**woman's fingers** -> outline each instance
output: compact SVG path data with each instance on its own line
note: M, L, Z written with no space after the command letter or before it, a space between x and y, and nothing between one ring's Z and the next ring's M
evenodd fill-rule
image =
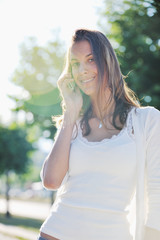
M61 83L66 80L71 79L72 79L72 77L70 73L62 73L59 78L58 81L58 83Z
M74 89L75 91L75 85L76 87L75 82L72 78L69 82L68 80L67 86L69 89L73 91Z
M67 78L66 76L64 77L59 79L57 85L58 83L58 87L61 89L62 93L64 91L69 91L67 90L71 91L69 90L73 91L75 87L75 83L73 78Z

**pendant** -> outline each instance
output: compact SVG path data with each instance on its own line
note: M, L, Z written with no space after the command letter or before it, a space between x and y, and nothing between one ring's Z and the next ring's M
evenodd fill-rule
M100 128L102 128L102 122L100 120L99 127Z

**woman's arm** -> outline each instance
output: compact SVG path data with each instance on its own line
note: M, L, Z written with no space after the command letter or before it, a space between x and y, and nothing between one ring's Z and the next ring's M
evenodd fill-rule
M45 161L42 169L42 173L43 177L42 178L43 184L46 188L51 189L56 189L60 186L62 181L68 170L69 165L69 161L70 147L73 129L74 126L79 116L80 111L82 107L83 101L80 91L78 87L72 88L70 87L74 82L73 78L72 78L70 73L62 73L58 81L58 86L60 90L65 106L66 110L64 115L63 122L61 129L56 139L52 149L50 153Z
M73 128L74 126L74 122L71 122L70 117L69 119L68 113L65 113L63 123L60 131L58 135L51 151L44 163L42 171L43 173L43 179L42 177L43 185L48 189L57 189L60 185L67 171L68 171L69 163L70 142L71 142Z
M147 175L146 182L147 197L148 211L145 226L145 240L147 240L151 239L156 240L160 239L160 111L154 108L152 108L149 117L147 118L146 131L146 159L147 157L146 166L146 177Z

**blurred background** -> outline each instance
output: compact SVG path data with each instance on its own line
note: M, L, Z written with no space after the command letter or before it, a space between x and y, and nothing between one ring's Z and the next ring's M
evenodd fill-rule
M51 148L56 129L51 120L51 116L61 114L60 98L56 83L64 66L65 55L72 34L75 29L83 27L102 31L110 40L117 54L121 67L122 73L127 77L126 82L136 93L142 105L149 105L160 109L160 0L154 0L83 0L79 1L71 0L0 0L0 28L1 32L0 43L0 239L13 240L18 239L25 240L36 239L40 226L48 214L56 195L56 191L48 191L43 188L40 178L40 171L44 160Z

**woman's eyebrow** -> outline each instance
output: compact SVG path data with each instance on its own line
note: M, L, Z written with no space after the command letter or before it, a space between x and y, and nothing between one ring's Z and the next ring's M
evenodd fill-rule
M94 54L90 53L85 56L88 57Z
M77 59L73 57L72 59L71 57L71 61L78 61L78 59ZM85 56L86 58L94 54L90 53Z

